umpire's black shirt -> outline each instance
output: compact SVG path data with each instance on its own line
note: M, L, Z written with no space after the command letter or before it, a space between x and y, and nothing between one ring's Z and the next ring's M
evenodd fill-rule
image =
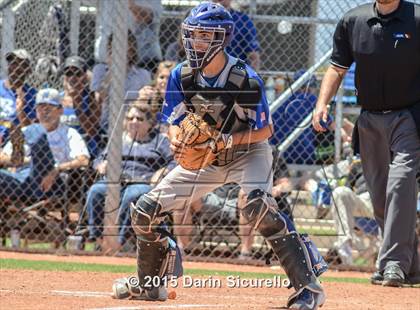
M377 111L392 110L408 107L420 102L420 6L402 0L397 10L388 15L381 15L377 12L375 4L368 4L360 6L346 13L337 26L334 36L334 45L331 63L336 66L348 69L354 61L356 64L355 80L358 102L364 109Z

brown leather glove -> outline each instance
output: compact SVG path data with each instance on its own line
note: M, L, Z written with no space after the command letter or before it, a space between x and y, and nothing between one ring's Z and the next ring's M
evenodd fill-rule
M211 128L208 123L203 120L200 116L193 113L188 113L179 126L181 130L177 136L177 139L184 145L182 150L183 156L178 161L183 168L190 170L195 170L207 167L212 164L216 157L218 152L217 149L211 149L218 132Z

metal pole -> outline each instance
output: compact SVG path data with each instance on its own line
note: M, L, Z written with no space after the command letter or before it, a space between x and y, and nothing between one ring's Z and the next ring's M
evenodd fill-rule
M72 0L71 4L70 35L70 45L71 55L78 55L79 38L80 26L80 5L81 1L79 0Z
M279 152L280 154L284 153L287 149L299 136L299 135L303 133L303 131L311 125L312 113L310 113L284 141L278 147Z
M6 53L14 50L14 44L15 40L14 39L15 19L13 10L9 6L3 10L2 32L1 33L2 37L1 44L2 42L1 51L1 74L4 79L7 75L7 63L5 59Z
M128 27L127 23L128 7L128 1L119 1L115 3L115 9L112 16L113 22L112 30L113 32L112 49L111 80L109 116L109 140L108 155L107 174L108 186L105 206L104 235L103 251L110 252L116 250L118 246L116 238L118 234L117 220L117 216L119 208L120 198L121 153L122 147L123 116L124 86L126 77L127 63L127 39Z
M95 30L95 39L97 39L99 37L100 33L100 28L102 20L101 16L103 13L103 1L99 0L96 0L96 11Z
M249 9L249 13L252 15L256 15L257 11L257 5L256 0L251 0L250 3Z
M105 63L107 58L107 44L109 36L112 32L112 14L114 14L114 7L117 2L112 1L98 0L98 9L96 17L96 25L95 48L95 61Z
M249 14L255 24L256 22L261 23L271 23L276 24L282 21L286 21L294 24L325 25L336 25L339 19L335 18L328 18L306 17L295 16L265 15L257 14L259 15ZM183 17L183 11L172 11L164 10L161 18L172 18L176 17L181 18ZM254 3L251 1L249 9L251 12L255 9L253 7ZM111 0L105 0L108 1L113 1Z

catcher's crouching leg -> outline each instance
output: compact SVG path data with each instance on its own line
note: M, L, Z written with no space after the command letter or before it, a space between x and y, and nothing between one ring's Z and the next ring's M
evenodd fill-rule
M177 277L182 276L183 271L182 266L181 254L174 240L163 224L160 224L160 205L152 200L143 195L139 200L136 205L131 204L131 214L132 226L137 237L137 267L138 277L133 277L118 279L114 282L113 289L113 297L118 299L129 298L145 300L154 300L163 301L167 299L167 292L165 286L169 281L166 277Z
M258 189L249 193L246 204L241 211L246 219L250 222L259 233L264 236L278 258L290 281L296 292L292 294L289 298L287 306L292 309L316 309L324 304L325 298L325 294L317 277L327 269L327 265L318 252L314 244L305 236L300 236L296 231L293 224L287 216L277 210L277 206L275 200L268 194Z

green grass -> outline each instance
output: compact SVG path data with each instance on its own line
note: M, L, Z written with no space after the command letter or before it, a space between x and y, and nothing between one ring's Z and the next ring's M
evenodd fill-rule
M32 270L55 271L79 271L100 272L123 273L131 273L135 272L135 266L127 266L86 263L61 262L45 261L40 261L17 259L0 259L0 269L17 269Z
M30 249L49 249L53 248L53 243L49 242L36 242L32 243L29 243L27 248ZM12 247L11 239L10 238L6 238L5 241L6 242L5 247ZM21 247L23 243L23 240L21 240Z
M356 266L368 266L369 264L369 260L365 258L361 257L359 257L355 259L353 263Z
M16 269L25 270L61 271L78 271L98 272L123 273L132 274L136 272L135 266L113 265L104 264L84 263L61 262L43 261L37 261L18 259L0 259L0 270ZM271 278L275 275L280 275L275 273L264 273L250 272L230 271L210 270L204 269L185 269L183 274L191 276L218 276L222 277L233 276L239 276L242 278ZM321 277L322 282L351 283L369 283L369 279L330 277ZM285 277L285 274L280 274L281 278ZM232 264L232 269L235 268Z
M52 249L54 248L54 244L51 242L29 242L26 248L29 249L36 249L45 250ZM86 242L84 251L92 252L94 249L95 245L92 243L87 243ZM11 240L10 238L6 238L5 241L5 247L11 248L12 246ZM23 240L21 240L21 247L23 243Z

